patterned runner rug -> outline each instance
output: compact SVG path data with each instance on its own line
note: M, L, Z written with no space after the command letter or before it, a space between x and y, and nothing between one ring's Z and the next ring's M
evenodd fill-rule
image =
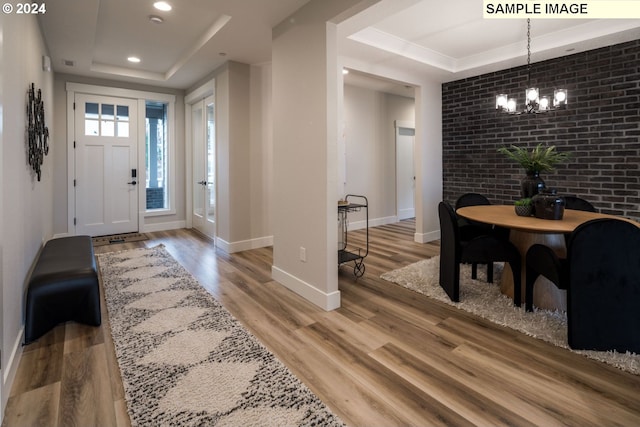
M339 426L344 424L302 383L191 276L162 246L149 249L145 248L98 255L113 339L124 385L129 415L134 426L166 425L253 426Z
M569 348L567 340L567 313L534 308L534 312L527 313L523 307L514 307L512 299L501 293L498 285L471 279L471 265L462 265L460 271L460 302L455 303L451 301L439 284L439 257L436 256L381 275L381 278L479 316L500 325L512 328L531 336L608 364L640 376L640 355L626 353L573 350ZM502 264L495 264L494 283L500 283L502 272ZM479 267L478 278L486 277L486 269Z

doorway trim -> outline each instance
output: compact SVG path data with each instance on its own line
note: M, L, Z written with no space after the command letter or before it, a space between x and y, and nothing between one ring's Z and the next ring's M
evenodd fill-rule
M414 217L415 215L416 202L415 197L416 184L415 169L415 123L411 121L394 120L395 134L396 166L395 176L396 186L396 218L400 219L401 215L400 215L398 199L399 199L398 184L399 177L398 164L398 141L400 129L410 129L414 131L414 141L412 153L412 159L414 175Z
M67 235L75 235L76 231L74 222L76 201L74 179L76 175L75 166L75 111L74 106L76 93L82 93L92 95L126 98L137 100L138 104L138 117L136 118L138 126L138 152L137 165L139 182L146 182L145 151L145 102L151 100L166 102L170 104L169 122L174 121L173 111L175 103L175 95L103 86L67 82L65 87L67 94L67 207ZM139 185L138 190L138 227L140 231L145 231L146 203L146 185ZM172 165L175 161L175 150L171 150L169 170L173 172L169 178L170 191L175 191L175 169ZM171 141L175 141L175 125L170 122L169 137ZM174 197L170 195L172 211L166 211L162 214L175 214L175 202Z

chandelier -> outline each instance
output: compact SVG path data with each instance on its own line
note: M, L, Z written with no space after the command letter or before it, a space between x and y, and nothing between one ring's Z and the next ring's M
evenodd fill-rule
M525 91L525 109L522 111L517 111L517 102L516 98L511 98L506 94L500 94L496 95L496 110L510 114L537 113L544 113L556 109L566 107L567 103L567 89L555 89L552 103L548 96L540 96L540 92L538 88L531 86L531 24L530 19L527 19L527 63L528 87Z

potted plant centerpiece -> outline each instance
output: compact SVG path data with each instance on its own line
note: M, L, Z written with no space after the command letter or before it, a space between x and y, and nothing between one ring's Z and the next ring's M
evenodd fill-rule
M531 198L523 198L518 200L514 203L515 209L515 213L519 216L531 216L533 213L533 202Z
M539 144L530 150L524 147L520 147L513 145L509 148L505 147L498 148L498 152L505 155L519 164L525 169L526 177L521 181L522 198L530 198L546 187L544 181L540 176L541 172L553 171L557 165L569 159L571 155L566 152L558 152L555 146L546 147L542 144Z

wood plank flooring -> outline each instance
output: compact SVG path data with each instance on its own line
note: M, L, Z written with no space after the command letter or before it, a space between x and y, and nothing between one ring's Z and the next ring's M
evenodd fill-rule
M235 316L350 426L512 425L577 426L640 426L640 378L489 322L379 279L381 273L439 254L439 245L413 243L414 222L404 222L370 229L370 252L365 260L366 274L355 280L352 264L342 266L338 274L343 307L326 313L270 279L272 252L270 247L228 255L212 247L209 241L188 230L151 233L148 241L97 247L98 253L163 243L174 257ZM96 328L70 323L58 326L44 337L24 349L2 426L126 426L130 424L105 310L103 306L103 326ZM364 244L364 232L351 233L350 242Z

